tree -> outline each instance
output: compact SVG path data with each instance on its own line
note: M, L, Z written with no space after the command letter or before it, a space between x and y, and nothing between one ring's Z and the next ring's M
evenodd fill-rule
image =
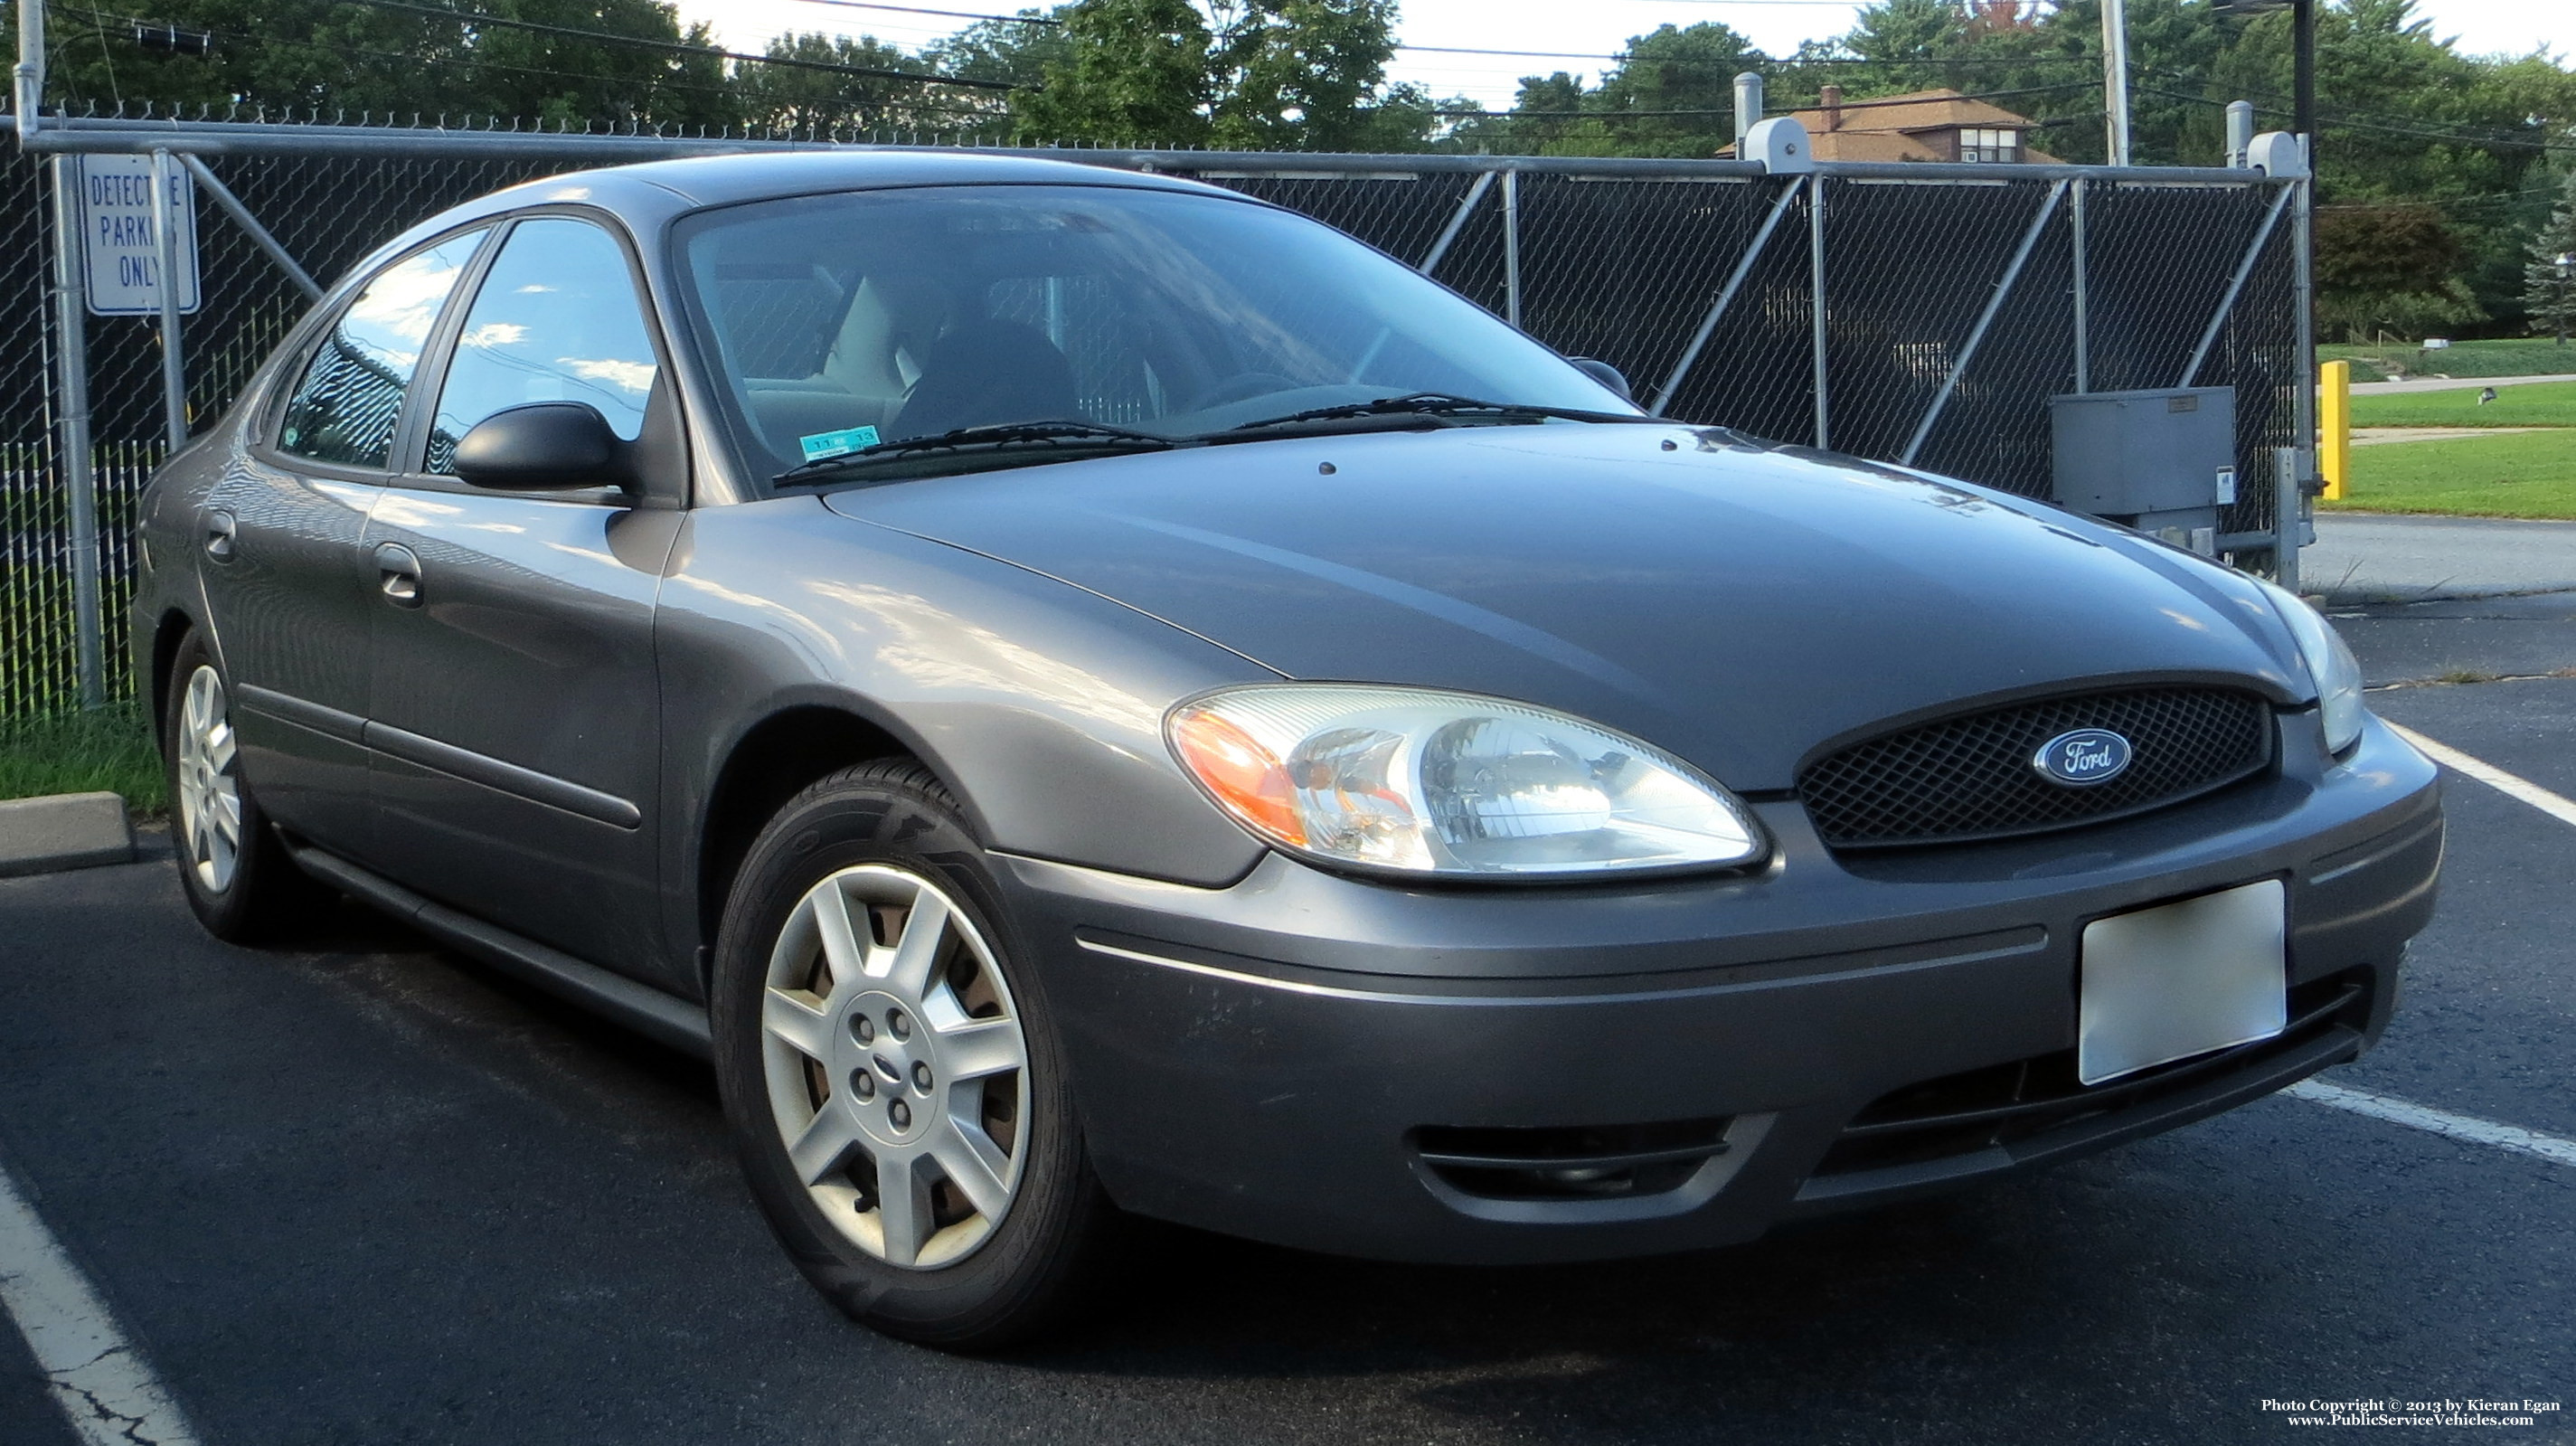
M922 81L883 76L839 74L806 66L742 65L737 89L748 121L754 125L826 133L896 128L950 131L1007 120L998 106L965 99L979 92L950 92ZM867 70L922 74L929 70L921 59L869 37L854 39L807 32L774 38L765 52L772 57Z
M1072 49L1063 21L1074 7L1068 3L1052 10L1022 9L1013 18L982 20L955 34L924 47L921 58L928 68L964 79L1007 82L1034 89L1042 84L1046 65L1068 61Z
M2383 329L2414 337L2482 320L2484 315L2459 275L2464 249L2438 208L2419 204L2393 204L2333 206L2316 213L2316 310L2320 331L2338 332L2357 342Z
M1085 140L1109 144L1194 145L1207 139L1213 84L1210 56L1212 40L1206 20L1187 0L1083 0L1060 11L1061 52L1041 65L1042 85L1016 107L1023 136L1044 141Z
M1708 156L1732 139L1733 77L1742 71L1766 69L1770 60L1745 37L1722 23L1705 22L1683 27L1664 25L1648 35L1631 37L1619 66L1605 76L1590 105L1605 116L1606 134L1619 143L1619 154Z
M2576 268L2561 264L2561 258L2576 255L2576 166L2569 166L2560 187L2560 202L2528 245L2523 300L2532 332L2555 334L2561 342L2576 328L2576 280L2569 275Z
M58 6L48 37L48 98L62 104L232 105L387 116L475 114L569 122L727 123L739 117L723 65L702 26L682 32L670 7L655 0L488 0L465 8L546 29L480 23L338 0L156 0L151 19L211 37L203 55L145 49L130 20Z
M1340 150L1417 149L1428 126L1430 99L1412 87L1384 88L1384 69L1394 53L1395 0L1212 0L1211 141L1224 148Z
M1418 88L1385 85L1384 69L1393 52L1394 0L1214 0L1205 13L1185 0L1082 0L1059 11L1058 47L1041 67L1042 86L1015 105L1024 138L1121 144L1208 145L1231 148L1353 150L1416 149L1426 142L1434 106Z

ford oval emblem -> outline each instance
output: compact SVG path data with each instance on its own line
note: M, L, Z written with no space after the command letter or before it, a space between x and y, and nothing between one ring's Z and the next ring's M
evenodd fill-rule
M2033 755L2032 765L2050 781L2067 786L2089 786L2105 782L2124 772L2134 757L2132 746L2124 736L2104 729L2079 729L2052 738Z

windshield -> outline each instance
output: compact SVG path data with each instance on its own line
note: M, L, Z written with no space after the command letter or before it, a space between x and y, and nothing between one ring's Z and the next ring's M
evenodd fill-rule
M762 477L876 447L973 428L1056 422L1097 424L1158 438L1192 438L1290 414L1423 393L1563 411L1635 414L1635 407L1494 316L1339 232L1289 212L1213 196L1093 186L973 186L810 196L702 213L682 222L677 235L705 357L725 382L732 426L752 470Z

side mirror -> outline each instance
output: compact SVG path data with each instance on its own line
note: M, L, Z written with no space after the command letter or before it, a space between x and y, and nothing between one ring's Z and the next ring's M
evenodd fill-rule
M1607 362L1591 358L1568 358L1574 366L1615 393L1624 400L1635 402L1633 390L1625 374Z
M607 486L634 489L639 483L630 445L618 438L598 410L580 402L540 402L506 408L477 423L457 444L452 465L455 474L473 486L495 490L525 491Z

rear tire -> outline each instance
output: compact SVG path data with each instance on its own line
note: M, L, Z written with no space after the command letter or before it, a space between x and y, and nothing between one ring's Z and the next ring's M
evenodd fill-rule
M785 1250L813 1286L854 1319L893 1336L956 1350L992 1350L1040 1331L1074 1298L1111 1214L1088 1164L1043 990L1002 914L989 863L941 784L914 763L890 759L846 769L811 786L782 809L753 845L734 882L717 948L710 1011L718 1083L751 1191Z
M163 748L172 815L174 850L187 903L207 932L227 942L248 943L275 938L310 920L332 895L297 868L241 773L237 741L230 719L230 687L199 637L191 634L177 652L164 705Z

